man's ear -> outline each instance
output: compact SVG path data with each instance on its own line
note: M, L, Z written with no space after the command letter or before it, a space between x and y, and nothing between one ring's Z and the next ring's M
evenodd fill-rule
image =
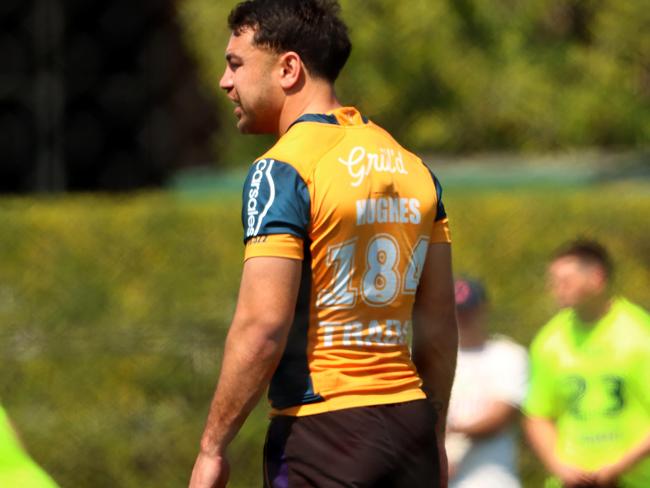
M608 286L608 276L606 272L602 267L598 266L594 266L593 271L592 269L594 283L595 287L600 291L604 291Z
M304 74L304 68L300 57L297 53L290 51L285 53L280 56L279 61L280 76L279 78L281 87L286 90L289 90L296 85Z

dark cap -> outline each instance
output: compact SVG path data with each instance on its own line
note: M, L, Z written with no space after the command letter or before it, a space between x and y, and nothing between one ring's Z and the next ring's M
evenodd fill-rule
M455 297L456 305L458 310L470 310L486 302L487 298L485 289L481 282L477 280L469 278L459 278L455 280Z

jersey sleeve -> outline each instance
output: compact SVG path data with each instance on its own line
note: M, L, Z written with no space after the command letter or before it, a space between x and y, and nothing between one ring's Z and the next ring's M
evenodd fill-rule
M306 184L296 169L289 164L271 159L262 159L255 162L249 172L244 185L243 196L242 221L244 232L244 243L246 244L245 259L258 256L270 256L303 259L303 243L307 238L310 219L310 201L309 192Z
M303 240L291 234L274 234L259 236L249 239L246 243L244 261L253 257L282 257L299 260L303 260L304 256L304 247Z
M529 366L530 366L530 379L523 409L525 414L532 417L555 418L557 415L557 403L555 394L556 388L552 371L552 365L544 353L542 346L539 340L535 340L531 346Z
M434 182L436 194L436 211L431 238L431 243L451 243L451 238L447 214L442 199L442 187L436 176L431 171L431 176Z

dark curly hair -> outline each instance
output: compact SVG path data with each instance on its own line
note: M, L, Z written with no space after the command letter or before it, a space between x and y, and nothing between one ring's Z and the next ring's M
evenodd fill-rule
M231 11L227 23L236 36L248 28L254 29L253 43L257 46L266 47L278 53L293 51L299 55L312 76L323 78L333 83L337 78L351 53L351 46L346 25L340 18L340 7L337 0L248 0L240 3Z
M582 238L570 242L564 245L554 252L552 256L552 261L565 257L576 257L581 261L587 263L591 263L599 265L603 270L608 278L611 278L614 270L613 264L610 255L603 245L596 241Z

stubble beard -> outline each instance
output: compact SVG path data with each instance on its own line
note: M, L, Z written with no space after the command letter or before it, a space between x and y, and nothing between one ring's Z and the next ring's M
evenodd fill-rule
M246 101L239 99L240 117L237 126L239 131L243 134L271 134L276 132L279 116L279 107L276 106L277 102L273 97L273 90L271 85L265 77L257 81L259 83L255 90L246 97Z
M271 109L271 105L268 100L263 99L259 99L254 107L246 108L240 105L241 114L237 124L237 127L240 133L248 135L261 134L268 134L274 132L274 126L272 122L273 118L273 113Z

